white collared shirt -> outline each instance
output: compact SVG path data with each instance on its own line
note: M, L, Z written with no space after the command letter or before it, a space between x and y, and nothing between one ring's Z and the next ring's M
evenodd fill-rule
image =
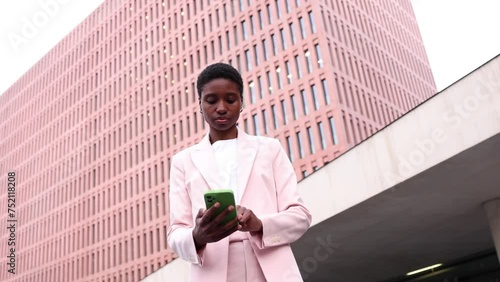
M216 189L229 189L233 190L234 195L236 204L239 205L240 199L240 195L238 194L237 179L237 139L236 138L232 139L215 141L212 146L214 153L215 159L219 173L220 180L219 182L225 187L213 187Z

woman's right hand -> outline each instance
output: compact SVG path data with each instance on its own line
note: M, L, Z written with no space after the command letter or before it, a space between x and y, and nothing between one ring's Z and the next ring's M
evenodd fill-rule
M234 206L230 206L215 218L212 217L216 211L220 206L220 203L216 203L207 210L201 208L198 213L196 218L195 227L193 230L193 237L197 250L204 247L208 243L216 242L226 237L234 232L238 230L238 217L225 224L223 222L224 218L232 211L236 208Z

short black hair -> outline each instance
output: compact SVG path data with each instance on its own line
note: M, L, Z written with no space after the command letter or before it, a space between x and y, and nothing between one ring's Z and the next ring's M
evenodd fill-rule
M200 74L197 79L197 84L198 98L201 100L202 89L206 84L215 79L222 78L230 80L237 84L240 95L243 102L243 82L241 74L232 66L228 64L224 63L215 63L206 67Z

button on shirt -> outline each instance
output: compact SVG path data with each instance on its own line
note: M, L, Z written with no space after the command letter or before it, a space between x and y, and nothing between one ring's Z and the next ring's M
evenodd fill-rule
M239 205L240 201L240 196L238 192L237 181L237 138L233 139L225 140L220 140L213 143L212 146L218 170L219 183L223 186L221 187L212 187L212 189L229 189L233 190L234 195L236 204Z

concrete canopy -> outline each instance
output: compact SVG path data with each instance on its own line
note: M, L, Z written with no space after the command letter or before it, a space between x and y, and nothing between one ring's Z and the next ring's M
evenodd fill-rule
M299 188L307 205L313 213L314 225L293 247L296 258L306 281L383 281L423 267L452 260L492 248L494 244L485 213L482 206L484 202L500 197L500 56L487 63L338 158L300 183Z

